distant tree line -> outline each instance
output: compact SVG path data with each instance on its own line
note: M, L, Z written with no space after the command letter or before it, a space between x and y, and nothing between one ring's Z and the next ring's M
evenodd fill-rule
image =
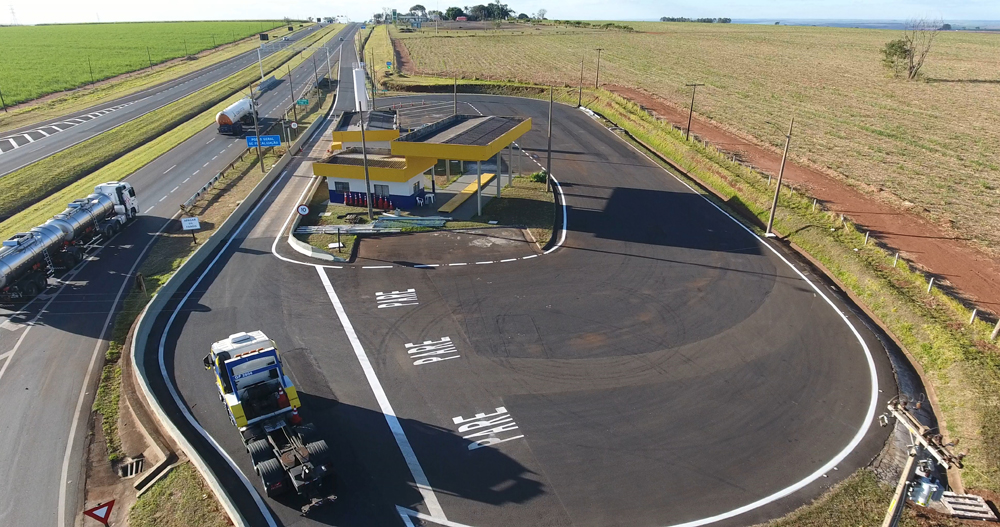
M635 32L634 28L630 26L622 24L610 23L597 24L589 22L583 21L556 20L552 23L559 25L563 25L581 28L591 28L609 30L614 30L628 32Z
M707 23L732 23L732 18L700 18L692 19L684 17L661 17L660 22L684 22Z

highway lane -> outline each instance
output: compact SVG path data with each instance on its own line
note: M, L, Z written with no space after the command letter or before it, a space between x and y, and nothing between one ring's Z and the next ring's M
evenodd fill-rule
M8 131L0 132L0 176L4 175L134 119L221 80L257 62L258 55L255 49L181 77L115 100L109 101L76 113ZM312 26L308 29L290 34L288 42L277 41L263 51L261 56L267 56L312 34L318 26Z
M218 135L213 122L202 131L127 178L135 186L143 208L137 222L119 234L85 264L61 279L62 289L50 288L45 296L25 306L9 306L0 328L0 418L0 467L4 468L0 484L0 525L73 525L82 504L85 437L100 364L93 360L107 349L106 334L122 293L132 284L135 267L155 234L163 228L177 229L171 220L181 203L237 157L245 145L244 139ZM260 99L266 116L278 118L292 101L285 81ZM309 88L315 80L310 60L292 71L293 86L297 94ZM340 33L349 42L354 29L349 26ZM340 43L335 35L327 44L335 52Z
M237 331L261 329L277 342L304 401L304 417L316 421L335 452L341 501L309 520L298 518L296 499L266 500L268 510L284 525L405 525L396 509L468 525L745 525L777 517L804 503L875 457L889 433L874 423L874 413L897 390L886 352L852 303L796 257L758 238L581 112L556 105L554 172L563 184L568 221L566 243L551 254L477 266L474 250L461 263L429 269L365 267L412 260L402 253L382 260L316 267L284 261L303 259L275 239L308 183L308 170L291 168L217 258L183 285L191 296L173 301L159 317L147 356L163 353L167 374L191 415L260 490L248 458L200 361L209 343ZM209 459L242 510L258 515L251 493L173 403L165 385L154 380L154 390L183 431ZM461 100L486 114L532 116L534 129L521 140L525 150L544 151L547 104L541 101L464 95ZM408 346L447 337L455 344L457 359L419 366L407 355ZM380 309L377 294L413 289L417 298L403 306ZM487 418L494 433L474 436ZM164 349L156 349L157 333L167 330ZM468 448L484 438L494 446ZM284 259L267 254L274 246Z

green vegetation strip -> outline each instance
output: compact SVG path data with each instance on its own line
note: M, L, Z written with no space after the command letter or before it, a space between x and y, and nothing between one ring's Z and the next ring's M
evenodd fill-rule
M189 138L213 122L216 113L244 95L240 92L250 81L259 78L259 68L255 65L226 79L128 123L12 173L0 179L0 217L6 218L0 225L0 237L6 238L11 234L28 229L43 222L63 209L68 202L92 192L93 186L100 182L123 179ZM279 52L265 60L266 71L273 70L291 58L292 52ZM327 31L310 36L305 43L312 43L324 36L328 37L339 28L331 25Z
M153 485L146 493L139 497L128 513L128 524L132 527L226 527L232 525L227 516L215 499L213 494L201 476L190 463L183 463L175 468L164 478Z
M186 57L156 66L152 69L139 70L113 80L56 94L50 97L21 104L0 115L0 132L29 125L49 119L71 116L85 109L102 104L109 104L114 100L169 81L229 59L258 47L259 41L255 33L252 38L248 38L219 47L209 52ZM277 29L269 32L270 38L279 38L290 34L284 25Z
M993 326L979 319L969 325L971 310L955 299L936 288L927 294L927 278L902 260L894 267L894 254L872 242L865 244L865 234L832 212L813 208L812 198L798 192L782 190L774 230L786 234L785 239L820 263L892 333L923 372L928 388L937 394L937 410L949 441L960 440L961 448L969 453L961 476L967 488L1000 492L1000 400L995 394L1000 392L1000 348L989 338ZM766 176L735 162L715 148L684 140L683 134L658 121L637 105L606 91L584 90L584 105L599 113L696 179L691 182L711 189L710 199L745 220L749 227L761 234L760 225L766 222L774 190ZM575 106L577 99L576 88L557 88L556 99ZM541 87L529 89L519 85L512 90L514 94L540 97L547 92ZM499 94L504 89L502 84L495 84L486 91Z
M280 20L259 21L163 22L94 24L71 24L0 27L0 42L0 79L4 79L3 91L6 104L13 105L51 93L74 88L132 71L140 70L176 58L194 55L202 51L245 38L284 25Z

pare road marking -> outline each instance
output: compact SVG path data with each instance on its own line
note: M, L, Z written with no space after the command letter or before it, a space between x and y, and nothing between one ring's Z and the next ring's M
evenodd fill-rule
M521 435L511 436L505 438L500 435L506 432L511 432L519 428L505 407L497 407L493 413L478 413L469 419L458 416L453 418L453 424L459 425L457 431L463 438L471 441L466 448L471 451L487 446L491 446L525 437Z
M409 289L402 291L392 291L388 293L380 292L375 293L379 309L397 307L418 305L417 295L414 289Z
M430 340L419 343L409 343L405 344L406 351L410 359L413 359L413 364L417 366L439 362L460 357L456 347L449 337L444 337L439 340Z

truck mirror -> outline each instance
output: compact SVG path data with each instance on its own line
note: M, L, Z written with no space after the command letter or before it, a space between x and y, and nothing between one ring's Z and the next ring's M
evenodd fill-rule
M211 355L209 354L204 357L203 362L205 369L210 369L212 368L212 364Z

